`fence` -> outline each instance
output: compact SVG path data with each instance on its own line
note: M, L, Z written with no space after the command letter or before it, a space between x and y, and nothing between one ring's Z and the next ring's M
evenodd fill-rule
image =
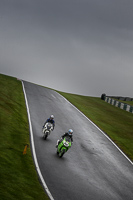
M117 107L119 107L119 108L129 112L133 113L133 106L129 105L125 103L123 103L109 97L108 98L105 94L104 98L102 98L104 96L101 97L104 101L105 99L105 103L106 102Z
M120 100L125 101L133 101L133 98L127 97L115 96L106 96L108 97Z

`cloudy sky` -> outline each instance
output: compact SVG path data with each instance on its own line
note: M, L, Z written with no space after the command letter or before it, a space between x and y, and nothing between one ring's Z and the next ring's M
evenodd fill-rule
M126 96L133 97L133 17L133 0L0 0L0 73L12 76L61 91L89 96L100 97L102 93L106 93L107 95Z

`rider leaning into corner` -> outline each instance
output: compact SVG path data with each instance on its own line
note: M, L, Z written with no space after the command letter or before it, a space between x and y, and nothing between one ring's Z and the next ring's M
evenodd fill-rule
M60 140L57 140L56 149L58 147L59 143L63 141L64 137L69 136L71 140L71 143L73 143L73 130L71 129L69 129L68 132L67 132L62 135Z
M52 115L51 114L50 118L47 119L43 126L43 129L45 125L48 121L49 122L53 125L53 131L55 126L54 116Z

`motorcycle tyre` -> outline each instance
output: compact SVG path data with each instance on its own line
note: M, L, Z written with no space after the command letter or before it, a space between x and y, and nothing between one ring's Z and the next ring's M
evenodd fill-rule
M45 134L43 137L44 140L46 140L48 136L48 134Z
M59 153L59 157L62 158L65 152L65 149L64 149Z

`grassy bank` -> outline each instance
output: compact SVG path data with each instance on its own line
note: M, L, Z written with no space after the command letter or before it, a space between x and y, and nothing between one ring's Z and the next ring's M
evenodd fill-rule
M39 182L38 178L32 158L30 148L29 137L29 128L27 114L24 97L22 89L22 83L15 78L7 76L0 74L0 199L5 200L9 199L10 200L38 200L36 199L43 200L48 199L48 198ZM27 150L27 154L23 155L24 148L27 143L29 146Z
M92 121L102 130L112 139L127 156L133 161L133 114L116 107L111 105L104 101L100 98L84 96L77 95L64 93L62 92L58 92L62 95L67 99L80 110Z

